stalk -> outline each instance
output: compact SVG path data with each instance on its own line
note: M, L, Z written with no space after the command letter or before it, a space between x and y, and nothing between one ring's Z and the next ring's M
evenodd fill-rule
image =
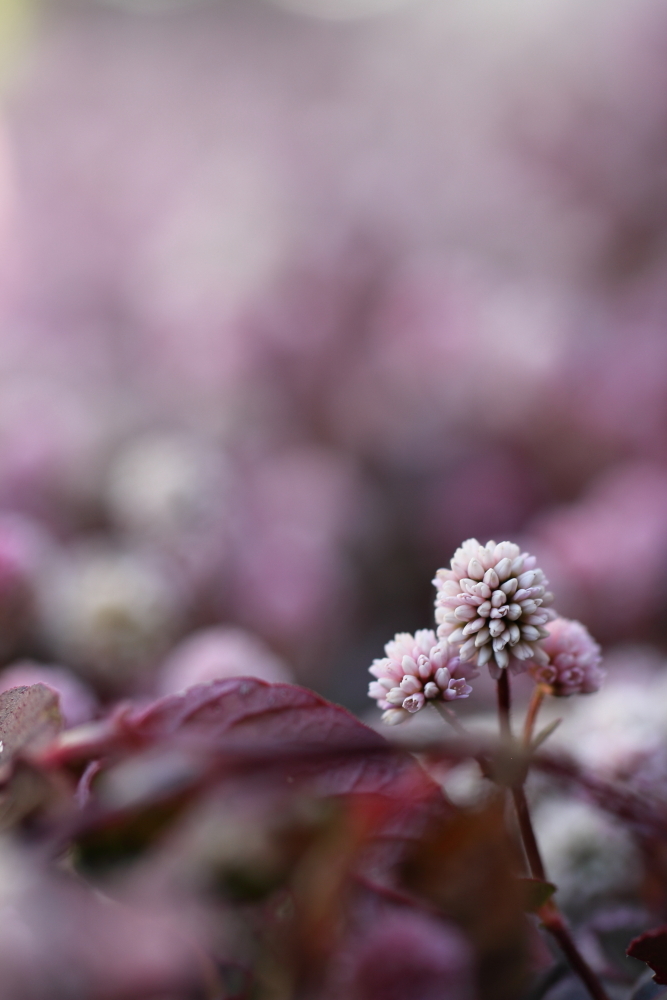
M609 1000L602 983L581 954L559 909L552 899L540 908L538 914L545 928L558 943L574 971L580 978L593 1000ZM546 873L532 822L523 784L521 780L511 787L521 838L532 877L546 882ZM497 694L500 732L502 741L511 740L511 698L508 668L504 668L497 682ZM524 737L532 735L532 728L544 694L537 698L537 690L533 697L526 722Z
M540 709L547 689L543 685L539 684L535 686L527 712L524 725L524 744L528 747L531 742L536 721Z
M443 702L439 701L433 701L432 703L443 719L451 725L459 735L467 737L470 735L469 733L459 720L455 712L447 705Z

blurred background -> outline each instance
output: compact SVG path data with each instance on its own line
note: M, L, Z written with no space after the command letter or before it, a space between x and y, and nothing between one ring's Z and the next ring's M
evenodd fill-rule
M216 675L254 673L269 679L293 678L358 711L366 711L367 666L394 632L432 626L432 577L465 537L513 538L538 555L563 614L579 617L618 660L634 644L657 663L667 645L667 7L661 0L424 0L3 0L0 162L0 660L4 687L44 669L71 691L70 718L90 712L92 702L171 691Z

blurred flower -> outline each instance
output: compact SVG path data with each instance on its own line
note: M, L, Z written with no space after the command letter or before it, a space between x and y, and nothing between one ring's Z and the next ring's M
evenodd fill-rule
M470 664L461 663L454 647L445 640L437 641L434 631L425 629L416 632L414 636L408 633L400 633L385 646L386 658L375 660L369 670L376 680L370 683L368 695L377 700L379 709L384 709L383 721L390 724L400 723L424 707L431 701L450 701L468 697L473 688L466 682L478 676L478 671Z
M213 503L217 507L224 498L228 482L228 475L223 457L217 450L207 446L201 437L179 433L163 433L155 432L132 439L118 454L108 473L108 504L119 524L128 529L168 536L172 534L199 527L210 519L210 508Z
M230 474L224 454L205 439L205 435L156 431L135 437L121 449L110 466L107 477L106 501L114 521L139 544L149 544L177 559L183 578L193 587L210 580L211 576L218 573L227 555Z
M346 570L344 544L353 532L357 513L364 501L362 484L353 466L340 454L314 446L283 450L260 457L250 473L240 502L236 520L234 563L231 587L231 599L235 614L251 627L279 640L301 643L316 630L334 626L333 610L342 598Z
M541 665L535 664L529 667L530 672L537 682L549 686L554 696L568 696L574 694L586 694L598 691L605 673L600 669L601 659L601 649L582 623L558 617L544 626L549 634L540 645L549 657L549 663Z
M527 413L561 350L563 331L554 302L530 288L518 288L496 280L476 263L462 262L453 255L412 254L387 274L378 290L373 289L372 310L362 339L341 360L345 363L329 400L331 419L337 439L349 447L369 453L394 468L430 468L443 456L459 455L469 433L482 435L490 429L522 427Z
M479 667L488 663L491 676L498 678L501 670L509 666L515 672L525 671L528 660L544 666L548 661L539 641L549 635L544 626L552 614L545 608L554 598L545 589L547 582L541 570L536 568L536 559L512 543L490 541L484 547L475 539L468 539L456 552L451 561L451 569L439 569L433 582L437 589L436 604L436 620L440 623L438 634L459 645L461 660L475 662Z
M45 665L26 660L13 663L0 673L0 692L25 685L44 684L59 693L61 713L67 728L81 724L93 718L98 708L97 700L91 690L67 668L56 665Z
M179 589L169 582L169 573L139 553L131 553L99 545L83 544L64 553L44 579L40 597L41 627L59 656L87 675L114 687L131 681L136 671L152 665L175 633L181 613Z
M0 656L7 656L25 639L35 625L36 602L41 578L46 571L53 551L54 543L47 531L39 522L21 514L0 512Z
M105 437L104 418L98 401L70 384L40 375L13 372L3 378L0 394L0 499L4 505L57 522L73 510L89 503L97 488Z
M411 512L414 533L431 559L433 551L451 551L461 539L480 534L489 537L504 537L517 531L538 508L542 497L535 466L511 449L499 446L495 441L487 447L482 446L472 448L441 465L422 481L415 497L416 515Z
M557 900L567 910L579 916L602 903L626 899L639 891L642 874L641 859L632 839L626 829L589 804L559 797L546 800L534 811L534 825L549 877L558 887Z
M615 466L598 478L579 501L547 512L535 522L529 541L557 587L561 609L608 634L617 635L642 625L663 606L665 598L664 568L667 557L667 472L660 466L644 462L631 462Z
M471 1000L475 995L472 949L460 931L453 925L420 913L406 911L405 913L388 914L377 919L356 943L351 962L351 982L346 994L352 1000L438 1000L446 996L448 1000Z
M262 640L240 628L219 626L200 630L188 636L173 649L162 665L158 680L159 693L165 695L177 693L194 685L231 677L252 676L271 683L290 682L292 678L290 671L281 659L274 654Z
M78 881L43 869L29 853L6 841L0 842L0 904L5 917L0 926L0 960L3 970L0 991L1 1000L47 997L62 1000L76 995L99 998L184 995L202 978L195 947L188 933L187 919L170 904L135 898L121 901L107 897Z
M633 670L633 655L631 651L627 654L627 670L622 674L608 673L604 686L594 699L578 699L574 701L562 724L551 738L552 745L574 754L580 762L595 771L610 777L619 777L637 774L649 760L663 757L667 738L667 674L663 668L653 671L640 668Z

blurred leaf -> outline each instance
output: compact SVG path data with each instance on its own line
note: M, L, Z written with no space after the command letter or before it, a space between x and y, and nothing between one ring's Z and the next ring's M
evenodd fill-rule
M667 924L646 932L633 939L627 949L627 955L644 962L654 971L653 980L660 985L667 985Z
M61 728L62 721L59 709L59 697L56 692L42 684L14 688L0 694L0 829L8 829L40 810L51 807L56 809L59 799L61 805L71 798L69 786L63 785L58 775L45 772L33 762L33 754L51 742Z
M540 731L534 738L531 744L531 750L534 751L538 749L560 725L563 721L561 717L553 720L542 729Z
M250 797L282 796L272 807L290 812L289 802L297 795L324 799L330 796L381 795L394 805L386 812L392 823L392 835L401 839L422 826L424 813L444 806L439 787L426 775L411 755L395 749L343 709L329 703L312 692L290 685L271 685L249 678L197 686L181 696L165 698L141 712L126 708L114 718L112 735L108 726L97 728L103 742L88 745L87 754L99 754L102 763L92 782L87 805L65 836L75 839L85 864L97 866L103 858L114 864L135 859L171 826L194 801L229 794L229 782L240 782ZM222 881L229 875L238 889L247 881L242 868L235 873L225 866ZM281 849L281 858L291 852Z
M556 890L556 886L554 884L534 878L520 878L519 883L523 889L525 894L524 899L524 907L528 912L535 913L548 901Z
M483 808L460 813L456 817L437 820L421 842L415 846L403 870L405 882L411 891L435 904L445 916L461 927L475 948L478 956L480 987L485 1000L514 1000L525 983L527 968L527 925L524 913L525 889L515 875L521 864L505 824L505 797L500 794L487 802Z
M486 757L483 768L485 775L497 784L509 787L523 784L527 775L530 759L525 746L517 740L512 740L500 744L495 751Z
M117 815L89 829L77 838L77 868L90 874L105 874L120 865L134 861L158 841L160 837L182 813L191 800L191 796L183 795L162 803L152 803L150 807L137 812Z
M649 970L647 970L637 983L629 1000L663 1000L667 995L667 991L660 985L656 983Z
M222 758L229 767L251 768L315 763L318 775L330 778L321 787L333 794L385 790L392 795L398 774L415 768L413 757L390 746L385 739L342 708L332 704L310 690L287 684L269 684L254 678L239 678L195 686L180 695L167 697L139 710L130 705L121 706L108 721L67 733L46 753L44 761L52 765L81 762L102 757L117 758L158 744L181 749L206 761L209 765ZM432 790L436 786L424 776L424 787Z
M53 739L62 727L62 719L59 707L59 697L56 692L42 684L14 688L0 694L0 738L1 744L0 765L7 764L18 753L27 749L36 750L48 743Z
M60 788L57 780L32 765L29 761L19 760L13 767L10 779L4 786L0 786L0 831L10 829L28 818L34 818L39 814L43 815L49 811L55 812L61 805L68 807L67 788Z

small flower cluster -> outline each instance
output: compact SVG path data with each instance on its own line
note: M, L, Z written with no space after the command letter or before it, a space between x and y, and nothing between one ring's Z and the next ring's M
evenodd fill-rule
M408 633L399 633L385 647L386 658L375 660L369 671L377 679L369 684L369 696L377 700L378 706L384 710L383 721L390 724L400 723L421 709L430 701L450 701L468 697L472 690L468 682L479 674L471 663L462 663L455 647L445 640L437 640L434 630L424 629L416 632L414 636Z
M547 606L553 601L553 595L546 590L547 581L532 555L521 551L518 545L507 541L497 544L491 540L484 547L475 539L469 539L455 552L450 569L439 569L433 582L437 589L436 604L436 620L439 624L438 636L460 646L460 660L473 662L480 666L487 664L492 677L498 678L502 670L508 667L515 673L524 671L529 661L545 667L548 663L548 656L538 643L550 635L545 626L554 616Z
M576 694L595 693L599 688L605 673L600 669L601 659L601 649L581 622L558 618L547 625L548 636L542 641L542 648L549 658L549 662L545 665L534 663L529 669L536 682L549 686L551 694L561 697Z
M385 646L386 658L375 660L370 670L376 680L371 682L368 693L384 711L383 721L392 725L403 721L432 702L444 702L468 697L472 690L469 681L478 676L478 668L488 664L490 675L497 680L506 668L516 673L528 670L537 683L548 686L552 695L561 696L598 691L602 678L600 648L581 623L560 618L549 608L554 596L545 589L548 583L533 557L511 542L481 544L475 539L469 539L456 551L449 569L439 569L435 577L437 636L431 629L399 634Z

